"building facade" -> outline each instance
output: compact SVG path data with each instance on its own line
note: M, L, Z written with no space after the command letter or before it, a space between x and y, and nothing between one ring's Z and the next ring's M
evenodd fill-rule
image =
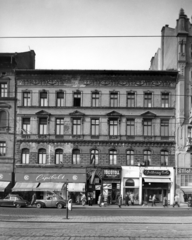
M175 153L176 157L176 192L179 194L181 201L186 201L191 193L192 195L192 130L192 110L191 112L192 104L192 91L191 87L192 83L192 25L189 19L185 14L182 8L179 13L179 17L176 22L176 27L172 28L166 25L162 28L161 37L161 49L157 51L155 55L152 59L150 69L153 70L177 70L179 71L176 88L176 149ZM160 62L157 64L158 60Z
M15 171L17 190L20 188L41 190L45 192L52 189L55 181L61 194L65 184L67 182L70 195L74 203L79 203L82 192L92 195L96 204L99 194L103 194L105 200L115 204L120 193L125 196L126 192L134 192L137 203L141 204L144 192L150 195L156 193L160 202L165 194L172 203L174 188L174 178L175 154L175 95L177 71L141 71L93 70L16 70L17 90L17 132L16 155L16 167ZM150 180L145 180L150 176L143 176L143 172L148 169L151 174ZM168 171L162 185L161 173Z

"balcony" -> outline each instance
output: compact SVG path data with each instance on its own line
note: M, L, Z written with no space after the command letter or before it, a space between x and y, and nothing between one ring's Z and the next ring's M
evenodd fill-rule
M24 139L30 139L31 137L31 135L29 134L23 134L20 136Z

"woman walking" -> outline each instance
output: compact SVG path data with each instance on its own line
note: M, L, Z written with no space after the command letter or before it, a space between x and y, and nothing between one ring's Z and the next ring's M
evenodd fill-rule
M122 196L120 195L118 199L118 204L119 208L121 208L122 202Z

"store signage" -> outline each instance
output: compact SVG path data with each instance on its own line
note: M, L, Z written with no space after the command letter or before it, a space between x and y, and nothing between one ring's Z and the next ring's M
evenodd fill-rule
M143 172L144 175L149 176L169 176L170 175L170 171L168 170L150 170L144 169Z
M2 173L1 171L0 176L0 181L11 181L12 179L12 173Z
M121 177L120 174L120 169L104 169L104 178L111 179L119 179Z
M177 171L178 174L192 174L192 168L178 168Z

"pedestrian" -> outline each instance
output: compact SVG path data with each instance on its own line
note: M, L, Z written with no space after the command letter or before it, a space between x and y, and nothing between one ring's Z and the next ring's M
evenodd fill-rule
M122 202L122 197L123 196L119 195L118 200L118 204L119 208L121 208Z
M163 207L167 207L166 206L168 207L168 203L167 198L165 195L163 198Z
M36 200L36 193L33 193L31 202L31 206L33 206Z
M81 198L82 204L82 206L85 206L86 201L86 197L85 194L82 194Z
M144 196L144 201L143 206L148 206L148 195L146 193Z
M125 198L125 205L128 206L129 206L129 199L130 201L128 193L126 193Z
M131 192L130 197L131 205L134 205L134 194L135 193Z
M88 204L90 207L90 202L91 198L90 194L88 194Z
M188 206L190 210L192 207L192 200L191 196L189 196L188 201Z
M173 206L174 208L177 204L178 207L180 207L179 202L179 196L176 194L174 198L174 202Z
M152 198L152 205L150 206L156 206L156 202L155 204L156 200L156 195L154 194Z
M101 193L98 198L98 203L99 207L101 207L102 199Z

